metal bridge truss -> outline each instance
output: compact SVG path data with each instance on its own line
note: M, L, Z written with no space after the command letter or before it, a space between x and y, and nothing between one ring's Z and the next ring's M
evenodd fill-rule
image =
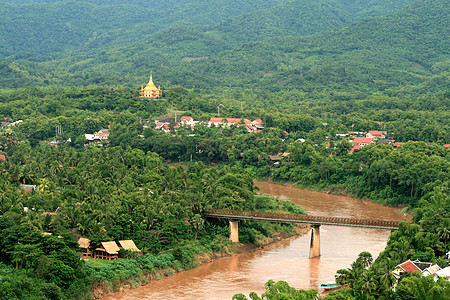
M338 226L357 227L370 228L394 230L398 228L399 221L372 220L334 217L328 217L305 215L297 215L281 213L254 212L250 211L240 211L224 209L211 209L204 213L204 217L217 218L224 218L234 220L247 220L273 222L294 223L307 223L313 225L329 225Z

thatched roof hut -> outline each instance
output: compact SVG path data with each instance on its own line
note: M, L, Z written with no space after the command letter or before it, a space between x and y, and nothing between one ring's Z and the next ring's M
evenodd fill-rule
M120 240L119 243L120 247L126 250L135 251L135 252L142 253L142 251L138 249L134 242L131 240Z
M82 255L86 257L91 257L93 253L93 251L91 247L90 246L90 240L86 238L79 238L78 242L79 246L81 249Z
M119 246L117 245L115 241L111 241L107 242L102 242L100 247L96 248L94 252L94 258L107 259L111 260L112 259L114 260L118 258L118 253L120 250Z

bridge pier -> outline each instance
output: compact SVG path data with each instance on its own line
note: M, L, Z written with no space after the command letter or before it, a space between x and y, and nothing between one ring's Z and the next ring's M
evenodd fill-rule
M311 234L310 249L309 258L314 258L320 256L320 225L311 225L312 231L311 229Z
M238 225L238 220L229 220L230 235L229 240L230 240L235 243L239 242Z

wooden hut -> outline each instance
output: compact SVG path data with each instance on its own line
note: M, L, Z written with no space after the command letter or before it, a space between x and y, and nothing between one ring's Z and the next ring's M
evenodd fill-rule
M81 252L83 257L92 257L93 255L93 251L91 247L90 246L90 240L86 238L80 238L78 241L79 247L81 248Z
M131 251L136 252L140 254L142 254L142 251L138 249L134 242L131 240L121 240L120 242L119 240L119 245L122 249Z
M120 250L119 246L117 245L115 241L111 241L107 242L102 242L100 247L95 249L93 252L93 258L103 259L114 260L118 259L118 253Z

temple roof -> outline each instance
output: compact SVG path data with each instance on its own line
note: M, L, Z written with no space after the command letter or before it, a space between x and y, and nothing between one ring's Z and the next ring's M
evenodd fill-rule
M144 89L145 90L158 90L153 82L152 77L152 73L150 73L150 78L148 83Z

